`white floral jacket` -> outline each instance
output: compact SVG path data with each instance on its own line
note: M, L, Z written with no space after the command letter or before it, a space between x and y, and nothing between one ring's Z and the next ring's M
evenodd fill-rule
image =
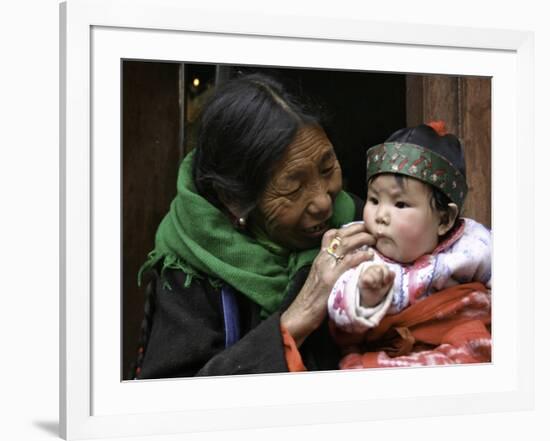
M373 259L345 272L336 282L328 299L328 313L335 325L347 332L363 332L369 328L376 327L386 314L396 314L412 304L440 290L462 283L480 282L491 288L491 260L492 244L491 231L472 219L462 218L459 225L448 238L439 244L432 254L422 256L411 264L402 264L394 262L376 252ZM365 307L360 304L360 294L356 284L363 267L384 262L395 274L394 284L383 301L373 307Z

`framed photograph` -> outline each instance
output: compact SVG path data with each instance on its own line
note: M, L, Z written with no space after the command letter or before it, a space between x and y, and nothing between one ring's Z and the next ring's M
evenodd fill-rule
M354 19L325 19L284 14L245 15L225 10L198 10L167 0L141 2L70 0L61 4L61 318L61 429L65 439L142 435L339 422L529 409L533 406L533 335L534 249L533 229L519 222L534 211L532 199L521 196L533 193L533 38L530 32L451 28L446 26L367 22ZM350 129L341 124L338 133L346 135L340 151L348 187L360 194L365 169L353 167L356 162L364 163L364 151L351 150L380 142L393 130L443 116L452 130L473 145L466 158L474 180L467 213L493 229L492 363L422 368L332 371L133 381L129 376L139 317L135 283L139 257L153 246L148 236L175 191L175 164L192 147L194 114L211 85L244 70L270 71L294 80L332 105L333 113L352 123ZM145 174L156 166L140 146L147 135L146 145L155 147L155 157L169 149L155 175L156 188ZM146 200L149 233L144 232L136 205Z

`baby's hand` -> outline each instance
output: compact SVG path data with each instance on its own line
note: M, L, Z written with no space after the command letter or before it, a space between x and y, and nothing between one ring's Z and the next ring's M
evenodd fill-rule
M393 283L395 277L395 273L389 269L387 265L383 264L375 264L363 269L358 279L358 286L361 297L361 306L371 307L377 305L386 295L389 291Z

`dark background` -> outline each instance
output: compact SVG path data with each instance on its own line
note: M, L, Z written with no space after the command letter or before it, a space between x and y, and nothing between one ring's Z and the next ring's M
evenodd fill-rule
M137 272L154 246L154 233L176 192L176 179L179 162L194 146L197 119L202 104L214 86L243 72L260 71L276 76L298 92L322 104L328 117L326 129L342 166L345 189L361 197L365 195L365 148L381 143L395 130L435 119L445 119L449 131L461 137L465 150L470 193L463 213L491 227L491 177L490 162L491 80L487 78L396 74L327 70L313 70L243 66L204 65L189 63L148 62L126 60L122 64L122 223L122 331L121 378L126 379L131 364L135 358L140 325L143 315L144 291L137 287Z

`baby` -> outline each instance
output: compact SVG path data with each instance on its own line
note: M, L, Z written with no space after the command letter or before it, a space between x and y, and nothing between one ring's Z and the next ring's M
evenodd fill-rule
M444 124L437 122L395 132L382 144L370 148L367 153L367 199L363 214L366 230L376 238L373 260L366 262L342 275L333 288L328 301L329 316L338 329L351 333L360 333L377 326L386 314L397 314L412 304L442 289L469 282L481 282L490 289L491 283L491 233L482 225L471 219L459 217L467 192L465 165L461 144L456 136L445 133Z

